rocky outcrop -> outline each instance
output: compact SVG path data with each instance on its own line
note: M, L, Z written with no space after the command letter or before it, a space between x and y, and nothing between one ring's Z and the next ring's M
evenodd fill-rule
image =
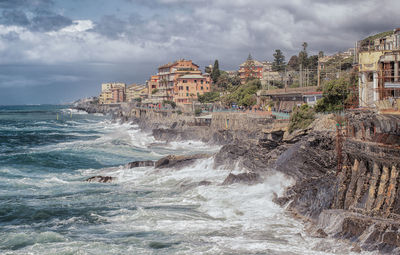
M399 245L400 235L399 229L400 209L400 144L393 144L398 138L389 141L381 137L391 137L399 135L400 117L374 116L372 113L351 113L344 117L349 123L343 132L344 139L342 149L342 167L337 172L337 152L335 148L335 137L331 134L316 135L312 133L308 134L307 138L296 143L283 153L277 161L276 169L294 177L297 181L295 185L287 190L285 197L275 199L279 204L289 203L288 209L296 215L306 218L315 224L330 236L351 240L364 250L377 250L394 254L400 253Z
M153 166L155 165L155 161L151 161L149 160L147 161L137 161L131 162L127 164L126 163L126 168L132 169L133 168L142 167Z
M175 155L170 155L160 159L159 160L155 162L155 168L160 168L158 169L165 168L172 168L179 169L188 166L192 164L197 160L211 157L213 155L207 154L196 154L192 155L183 155L179 156Z
M241 183L250 185L258 183L262 182L261 181L260 175L256 173L252 172L247 172L249 173L241 173L236 175L231 173L229 174L222 184L223 185L230 185L236 183Z
M87 182L94 182L105 183L109 183L116 179L115 178L110 176L95 176L91 177L85 180Z

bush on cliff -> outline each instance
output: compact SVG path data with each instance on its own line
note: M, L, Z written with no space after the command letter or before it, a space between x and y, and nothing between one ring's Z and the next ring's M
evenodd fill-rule
M315 113L314 109L305 104L300 107L297 107L292 113L290 117L290 121L288 130L290 134L291 133L295 130L308 128L307 127L314 121L315 117Z

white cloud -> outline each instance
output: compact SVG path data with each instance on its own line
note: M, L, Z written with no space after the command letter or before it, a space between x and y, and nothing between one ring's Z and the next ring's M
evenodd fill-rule
M75 20L72 25L66 27L60 30L62 32L68 32L70 33L87 31L88 30L94 28L94 25L92 21L90 20Z

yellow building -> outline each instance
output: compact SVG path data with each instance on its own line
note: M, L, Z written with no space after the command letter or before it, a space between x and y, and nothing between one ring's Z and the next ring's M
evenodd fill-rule
M123 83L111 82L113 83L102 83L101 88L101 93L99 97L99 103L102 104L107 104L123 102L125 100L123 100L125 96L126 85L127 84ZM118 90L118 93L115 93L115 90ZM114 94L113 92L114 89Z
M136 99L141 98L143 98L144 93L147 97L147 89L145 85L131 84L133 85L129 85L126 89L126 102L132 102Z

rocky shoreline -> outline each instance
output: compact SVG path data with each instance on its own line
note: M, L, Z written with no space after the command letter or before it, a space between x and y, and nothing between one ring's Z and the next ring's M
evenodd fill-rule
M310 235L323 238L327 236L347 240L353 244L354 251L369 250L378 250L383 253L400 254L400 174L400 116L381 116L370 112L353 111L344 116L347 124L346 129L341 131L344 138L341 148L343 159L340 171L337 170L336 121L332 115L321 116L306 130L299 130L290 135L273 122L251 119L251 125L241 124L240 119L236 119L236 125L231 128L222 128L217 118L211 125L194 125L194 117L189 115L173 113L135 109L128 105L114 107L90 105L78 105L74 108L92 113L98 112L111 115L114 119L137 124L143 130L151 131L156 139L168 142L176 140L199 140L209 143L222 145L221 150L213 156L215 168L223 166L228 169L237 166L247 171L237 175L229 174L222 184L227 185L238 182L244 183L249 185L262 182L264 178L276 171L280 172L295 180L295 184L287 190L283 197L276 197L275 202L286 207L289 212L307 222ZM178 167L192 163L198 158L206 157L210 155L198 155L191 158L171 155L156 162L148 163L160 167ZM132 162L132 167L143 163Z

